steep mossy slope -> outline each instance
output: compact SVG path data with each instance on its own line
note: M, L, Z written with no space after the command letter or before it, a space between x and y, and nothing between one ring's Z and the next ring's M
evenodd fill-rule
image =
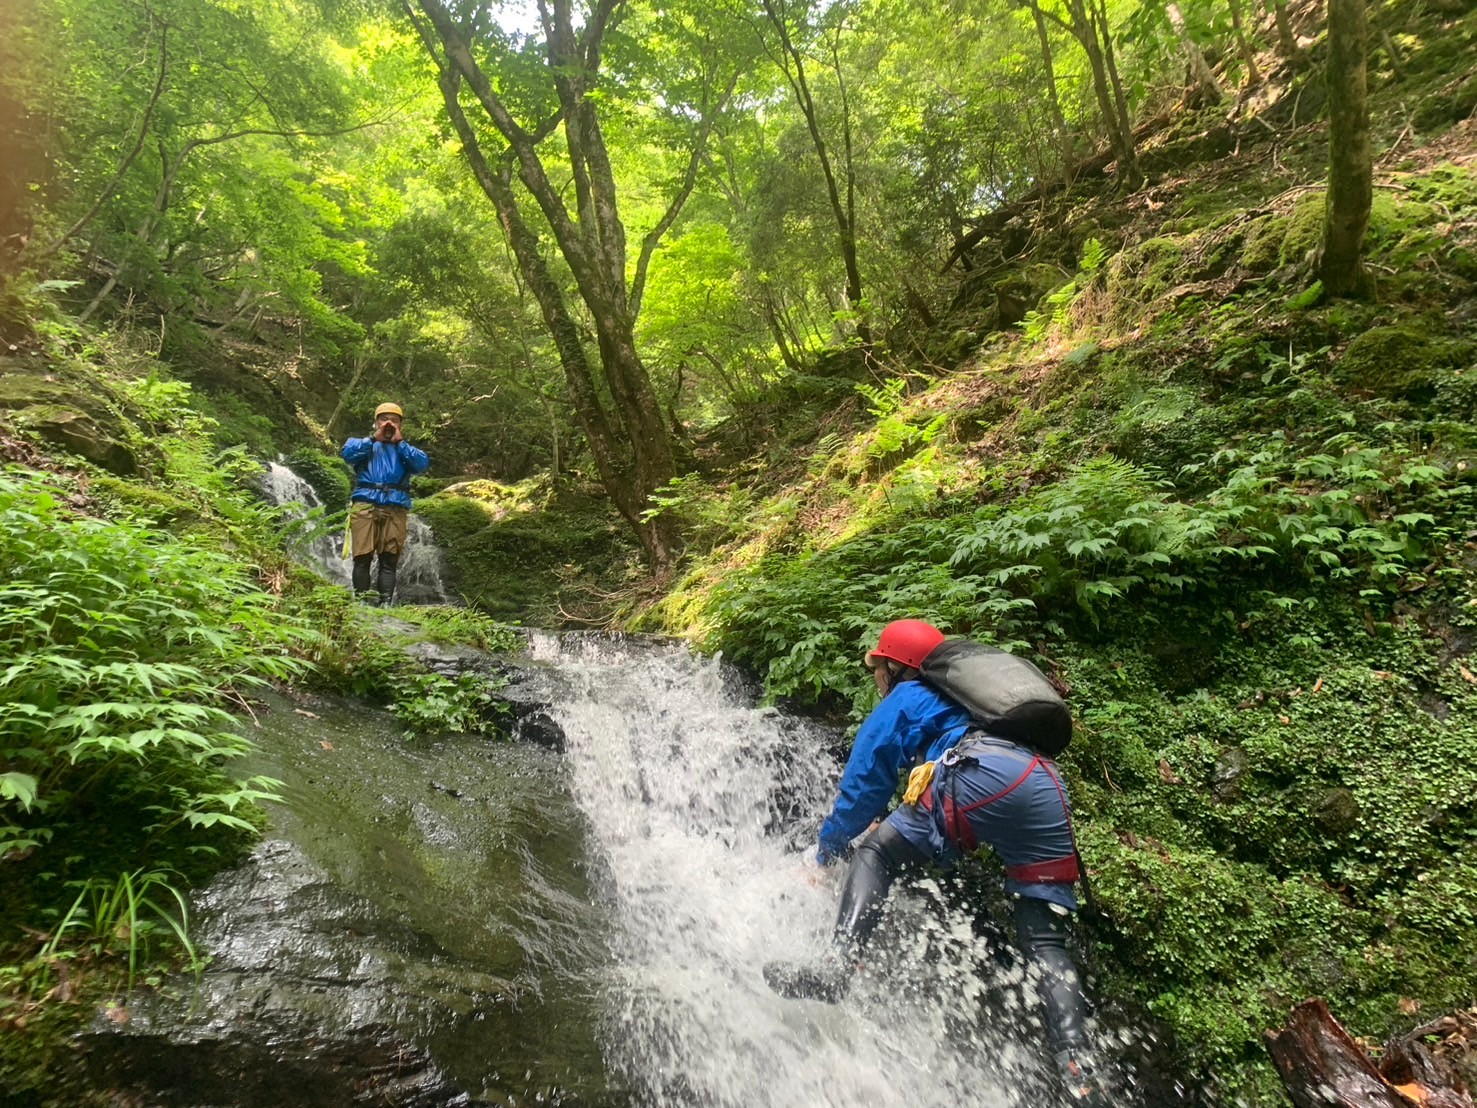
M1474 15L1446 20L1408 62L1403 110L1376 91L1381 142L1368 256L1380 289L1374 303L1326 301L1310 272L1322 219L1322 130L1267 111L1269 139L1232 138L1235 158L1164 164L1147 191L1122 199L1104 194L1015 213L1034 248L1015 258L985 237L979 269L945 322L912 338L913 350L876 351L865 379L803 419L788 441L745 452L731 434L671 502L705 553L638 624L690 636L761 673L772 696L860 716L873 700L859 656L885 620L911 615L1033 655L1069 686L1079 731L1067 758L1085 855L1107 918L1090 930L1101 968L1100 992L1146 1008L1170 1030L1186 1071L1216 1073L1221 1092L1265 1104L1281 1097L1259 1038L1307 994L1323 995L1354 1032L1375 1039L1477 996L1477 680L1470 654L1477 631L1477 125L1446 109L1473 82L1437 57L1448 41L1473 42ZM1189 149L1218 125L1199 118L1177 125L1164 141ZM1296 92L1266 91L1264 108ZM1002 327L1022 297L1020 325Z

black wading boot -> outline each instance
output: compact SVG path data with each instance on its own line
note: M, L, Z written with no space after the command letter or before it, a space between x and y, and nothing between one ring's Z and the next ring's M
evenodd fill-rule
M377 586L379 595L379 604L383 607L388 607L392 604L396 580L399 554L381 553L379 557Z
M770 962L763 967L763 975L766 982L775 993L790 999L809 999L838 1004L849 989L855 968L837 954L813 963Z

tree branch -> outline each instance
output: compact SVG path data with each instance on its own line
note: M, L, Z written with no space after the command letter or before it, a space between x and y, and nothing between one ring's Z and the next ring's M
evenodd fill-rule
M636 319L639 315L650 263L659 241L675 222L695 186L700 167L707 159L707 141L714 125L714 119L731 97L740 75L735 71L717 104L703 113L699 132L694 141L682 183L659 221L643 239L629 298L631 319Z
M109 181L101 190L92 206L60 236L43 250L40 256L44 259L54 255L95 217L110 197L142 150L147 140L149 126L153 112L164 91L167 69L167 43L168 23L161 24L159 68L153 91L142 116L134 144ZM155 19L152 9L147 9L152 24Z

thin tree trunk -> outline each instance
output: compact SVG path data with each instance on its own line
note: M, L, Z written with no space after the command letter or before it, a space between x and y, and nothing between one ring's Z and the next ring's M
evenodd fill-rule
M1072 140L1061 105L1054 63L1044 17L1037 3L1032 2L1028 4L1032 15L1041 52L1051 114L1059 145L1064 189L1070 190L1073 182L1074 165Z
M1288 63L1296 66L1302 63L1302 53L1292 29L1286 6L1286 0L1265 0L1272 14L1277 33L1278 51Z
M854 215L854 175L850 160L849 131L845 148L848 203L843 203L829 148L820 130L818 112L805 71L803 55L792 39L786 20L786 11L777 0L762 0L764 11L779 40L781 57L777 59L796 97L820 163L829 201L838 230L838 241L846 276L846 292L849 305L854 311L862 302L863 294L856 247ZM856 327L864 342L870 342L870 335L864 321Z
M1248 89L1259 86L1263 79L1255 59L1255 52L1246 33L1241 5L1241 0L1227 0L1239 51L1247 71L1245 85Z
M1372 160L1367 85L1367 48L1368 30L1365 0L1329 0L1327 82L1329 98L1329 180L1321 256L1317 270L1325 292L1329 296L1366 296L1372 292L1372 280L1361 259L1372 205Z
M1070 21L1065 21L1054 14L1034 6L1066 29L1081 45L1088 58L1094 92L1116 161L1116 173L1124 189L1136 189L1142 182L1134 150L1132 132L1128 124L1126 107L1121 98L1115 99L1116 71L1110 81L1108 61L1099 38L1095 19L1087 11L1084 0L1069 0Z
M334 429L337 424L349 397L355 391L369 360L362 348L355 353L354 368L350 381L345 389L341 391L335 408L324 427L329 436L334 436Z
M41 257L45 258L55 254L93 219L108 200L112 198L117 187L143 148L148 138L148 129L155 109L164 91L168 64L167 42L168 24L161 27L159 67L153 91L142 115L135 140L113 175L101 190L92 206L55 240L42 251ZM154 15L149 11L150 23L154 23Z
M1131 115L1116 63L1111 26L1105 0L1098 0L1096 21L1097 33L1101 40L1104 62L1113 92L1114 104L1124 145L1131 162L1128 175L1124 179L1129 188L1138 188L1144 181L1137 162Z
M1177 3L1172 1L1164 6L1169 21L1179 40L1191 73L1201 93L1211 106L1219 104L1224 100L1225 95L1209 66L1202 52L1189 33L1182 13Z

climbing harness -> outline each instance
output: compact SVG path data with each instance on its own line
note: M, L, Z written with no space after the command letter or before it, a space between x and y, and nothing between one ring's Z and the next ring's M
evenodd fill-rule
M1081 864L1064 789L1051 760L1034 751L1024 769L1007 787L963 806L957 800L955 770L960 767L979 764L978 759L960 749L970 744L968 739L946 753L941 760L944 771L937 788L919 787L919 799L924 809L932 813L941 802L940 818L944 835L962 853L972 852L980 846L968 817L969 813L1004 799L1026 782L1039 769L1047 774L1057 794L1073 849L1070 855L1048 860L1004 866L1007 877L1026 884L1074 884L1082 878L1084 869ZM1016 745L1004 740L997 740L1002 745ZM936 791L942 793L941 801L935 795Z

